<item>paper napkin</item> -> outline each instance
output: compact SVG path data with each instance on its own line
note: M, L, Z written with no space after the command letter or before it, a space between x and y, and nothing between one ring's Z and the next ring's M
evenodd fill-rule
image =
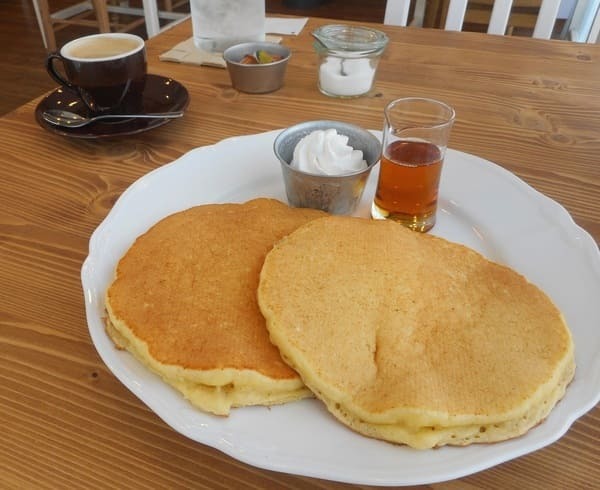
M308 20L308 18L289 18L267 17L265 21L265 32L272 34L297 35L302 31Z

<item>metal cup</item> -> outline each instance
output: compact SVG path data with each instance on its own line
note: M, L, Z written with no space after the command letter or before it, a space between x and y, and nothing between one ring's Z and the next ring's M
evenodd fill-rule
M378 139L368 131L354 125L340 122L323 120L304 122L286 129L277 136L274 143L274 152L280 162L288 201L291 206L320 209L333 214L342 215L353 214L362 196L369 175L372 169L379 160L381 149L381 145ZM363 157L367 163L366 169L351 173L337 176L313 174L296 169L291 166L294 150L298 142L305 136L317 130L332 129L336 129L338 133L349 137L348 145L363 152Z
M255 43L245 43L232 46L226 50L223 54L233 87L241 92L252 93L266 93L275 91L282 87L284 80L287 65L291 55L290 49L280 44L265 42L257 42ZM246 55L253 54L258 50L262 50L266 51L270 54L282 56L280 60L264 64L244 64L240 62Z

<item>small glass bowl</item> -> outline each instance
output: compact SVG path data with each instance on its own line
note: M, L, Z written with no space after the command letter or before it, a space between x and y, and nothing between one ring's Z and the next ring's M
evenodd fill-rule
M315 39L314 47L318 56L318 87L323 94L334 97L350 98L363 96L371 90L374 82L379 61L390 39L383 32L366 27L343 25L325 25L312 32Z

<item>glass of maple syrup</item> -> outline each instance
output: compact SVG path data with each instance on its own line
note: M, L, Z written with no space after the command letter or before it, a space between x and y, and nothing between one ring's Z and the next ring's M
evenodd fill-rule
M426 98L411 97L398 99L388 104L384 111L384 126L379 177L371 213L373 218L394 220L415 231L426 232L435 225L439 186L443 161L455 115L454 109L442 102Z

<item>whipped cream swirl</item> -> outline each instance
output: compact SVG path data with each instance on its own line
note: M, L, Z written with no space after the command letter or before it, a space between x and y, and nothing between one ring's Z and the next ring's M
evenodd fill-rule
M363 151L354 149L348 145L348 137L337 133L337 129L315 130L301 139L295 147L291 166L302 171L315 174L330 175L341 175L355 172L367 168L367 163L363 158Z

